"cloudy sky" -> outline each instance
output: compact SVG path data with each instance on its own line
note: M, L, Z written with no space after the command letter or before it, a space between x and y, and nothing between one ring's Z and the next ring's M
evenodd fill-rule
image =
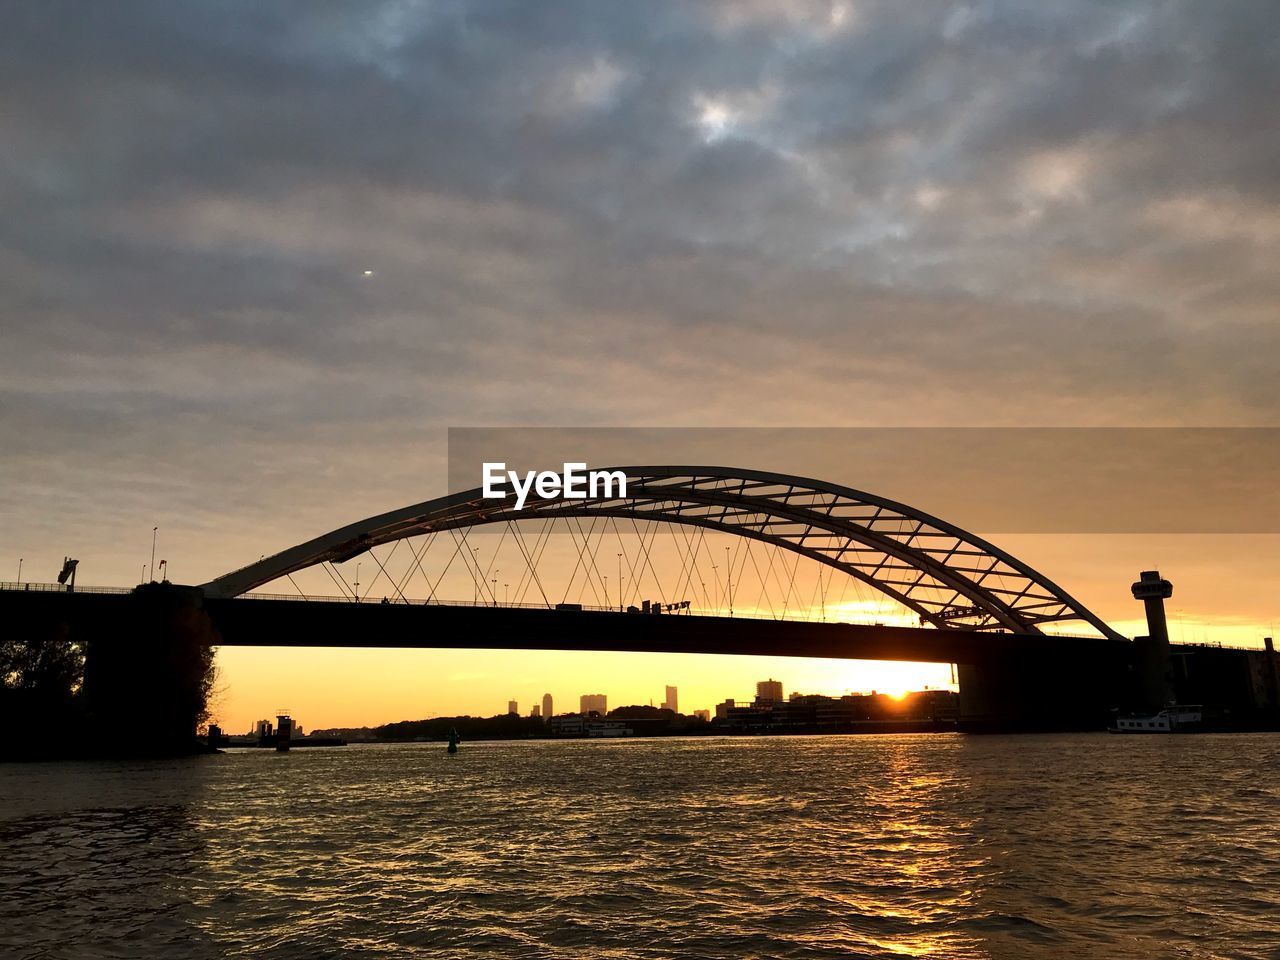
M8 5L0 42L0 558L49 580L66 552L80 555L85 581L133 583L157 525L177 579L197 581L346 521L443 492L446 427L453 425L1278 425L1280 246L1280 50L1270 3L473 3L39 3ZM1275 540L1252 540L1223 554L1274 561ZM1178 544L1167 556L1203 556Z

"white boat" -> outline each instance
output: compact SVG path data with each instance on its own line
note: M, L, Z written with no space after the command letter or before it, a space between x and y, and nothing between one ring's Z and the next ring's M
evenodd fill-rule
M1165 733L1186 732L1197 728L1202 723L1202 705L1174 705L1165 707L1154 715L1140 716L1118 717L1110 731L1114 733Z

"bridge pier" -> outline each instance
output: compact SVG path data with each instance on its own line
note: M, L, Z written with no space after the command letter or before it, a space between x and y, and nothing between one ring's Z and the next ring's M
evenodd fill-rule
M958 664L960 727L969 732L996 732L1070 730L1102 730L1107 726L1113 709L1127 700L1126 689L1128 666L1123 650L1110 654L1079 656L1055 654L1016 655L978 663Z
M0 610L0 636L13 626L18 640L49 635L61 637L83 655L82 682L72 704L76 728L48 755L85 756L167 756L197 752L196 727L205 714L213 676L213 652L220 639L204 608L200 589L167 584L145 584L128 594L28 592L6 595L11 604Z
M76 633L85 645L84 696L90 719L98 735L106 739L97 749L104 754L174 755L193 752L197 724L204 719L213 675L213 650L219 638L202 606L202 594L198 589L167 584L146 584L135 589L115 618L80 624Z

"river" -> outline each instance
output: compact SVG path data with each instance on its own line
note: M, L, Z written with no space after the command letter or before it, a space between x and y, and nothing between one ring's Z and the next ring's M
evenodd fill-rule
M1264 735L1112 737L1103 734L1027 736L909 735L465 743L454 757L438 743L273 751L242 750L175 762L0 764L0 957L269 957L826 958L830 957L1073 958L1277 957L1280 943L1280 737Z

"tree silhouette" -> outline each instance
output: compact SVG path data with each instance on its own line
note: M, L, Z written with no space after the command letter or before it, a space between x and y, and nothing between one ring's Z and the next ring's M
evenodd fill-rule
M0 757L7 759L31 759L65 754L83 727L83 712L79 694L83 677L84 658L81 648L71 641L66 623L40 623L28 622L15 623L0 639L0 727L6 734L0 741Z

